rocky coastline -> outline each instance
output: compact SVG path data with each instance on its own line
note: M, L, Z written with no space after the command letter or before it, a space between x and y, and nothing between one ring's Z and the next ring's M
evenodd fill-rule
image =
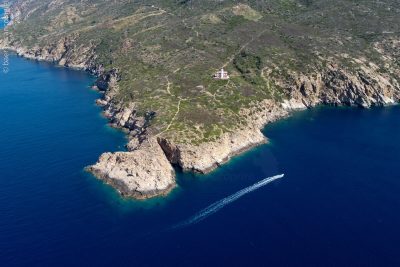
M239 129L234 132L224 134L216 141L199 145L175 144L166 139L149 135L145 129L151 118L151 112L142 117L136 114L135 105L121 106L120 103L114 101L113 97L118 89L118 69L106 72L99 66L94 64L95 55L90 52L90 48L80 48L73 53L68 49L75 49L68 44L72 43L67 40L62 40L52 47L27 49L23 47L0 43L0 49L7 49L14 52L19 56L33 60L52 62L57 65L86 71L98 77L94 85L103 95L96 101L98 105L102 106L105 116L109 119L111 126L125 130L129 137L128 152L105 153L100 156L97 163L85 169L116 189L123 196L138 199L144 199L168 194L176 186L174 166L184 171L191 171L204 174L211 172L235 156L262 144L267 143L267 138L259 131L265 123L287 116L288 112L276 104L270 101L265 102L265 107L253 117L258 120L249 120L249 127L245 129ZM85 56L81 58L72 56L81 52Z
M164 155L160 147L155 140L150 140L143 143L141 149L127 152L105 153L100 157L98 162L94 165L87 167L88 171L92 172L95 176L116 188L121 195L125 197L132 197L136 199L144 199L167 194L176 186L174 170L172 166Z
M105 72L101 65L96 65L96 56L92 47L75 47L73 40L64 38L52 46L40 48L36 47L29 49L19 46L12 45L0 40L0 49L8 49L14 51L20 56L30 59L52 62L61 66L84 70L98 77L94 87L103 93L102 98L97 100L98 104L103 107L104 113L109 120L112 126L123 129L129 134L128 152L105 153L101 155L97 163L86 168L97 177L117 189L122 196L144 199L168 194L176 186L174 165L184 171L191 171L205 174L210 172L225 163L231 158L256 146L267 143L267 139L260 130L267 124L289 115L292 110L310 108L321 104L336 105L352 105L367 108L373 106L398 103L400 99L400 88L398 82L378 72L378 67L359 60L360 70L355 74L342 69L334 64L329 65L328 69L309 76L293 73L291 82L275 79L278 85L286 89L289 98L280 103L269 100L262 101L252 108L241 111L241 116L247 119L247 125L234 131L224 133L215 141L202 143L198 145L180 144L151 133L147 130L149 123L154 115L151 111L143 115L138 115L135 108L135 103L123 105L114 99L118 88L119 75L117 69Z

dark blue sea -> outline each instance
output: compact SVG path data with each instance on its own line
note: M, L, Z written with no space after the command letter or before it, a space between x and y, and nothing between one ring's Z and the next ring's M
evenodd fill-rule
M323 108L295 113L289 118L270 125L263 131L270 139L270 144L264 145L236 158L212 174L205 176L178 173L179 186L169 197L143 201L124 200L111 188L85 172L84 167L95 162L102 152L123 150L126 140L123 133L109 127L94 103L99 94L89 88L94 79L84 73L10 56L9 74L0 74L0 266L259 266L400 266L400 176L399 171L400 149L400 108L396 106L366 110L350 108ZM176 229L173 226L195 215L205 207L263 179L281 173L286 176L244 196L196 224Z

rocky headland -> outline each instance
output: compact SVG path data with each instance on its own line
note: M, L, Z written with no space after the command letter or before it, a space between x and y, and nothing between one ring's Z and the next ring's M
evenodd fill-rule
M228 51L219 62L206 56L216 51L198 52L196 62L189 62L169 46L165 53L158 52L163 46L158 43L144 47L143 43L152 38L139 39L143 29L130 37L124 28L146 18L158 19L166 14L164 9L146 6L127 18L109 20L105 23L93 24L66 32L51 41L44 41L48 35L39 36L37 41L30 45L16 37L22 29L13 27L12 35L0 39L0 49L9 49L26 58L47 61L62 66L84 70L98 77L94 85L102 94L98 101L111 125L124 130L129 137L126 152L104 153L94 165L87 167L95 176L116 188L123 196L143 199L167 194L176 186L175 169L200 173L208 173L237 155L268 141L261 131L267 124L287 116L294 110L311 108L320 105L344 105L364 108L394 104L400 101L399 35L391 34L387 37L371 41L365 53L342 51L351 44L356 48L358 44L349 37L335 40L340 48L335 55L324 51L326 43L315 43L310 51L303 47L312 60L303 63L304 57L295 58L304 68L283 64L295 60L286 54L299 53L292 44L299 33L290 28L292 50L277 50L276 55L269 51L268 58L256 55L264 44L283 46L271 30L268 36L263 36L266 30L260 31L241 41L240 49L233 53ZM257 12L246 5L241 5L228 15L245 18L241 30L260 26L275 29L276 25L270 25L261 18L270 14ZM116 31L124 37L117 49L108 43L104 51L104 39L81 39L94 30ZM212 75L207 68L201 75L196 68L205 67L197 62L211 64L217 69L224 64L231 73L231 79L225 83L208 79ZM17 1L13 8L14 18L29 22L31 15L28 6L36 1L22 4ZM207 25L211 23L222 24L222 13L215 12L210 18L203 14L201 21ZM198 28L200 32L184 40L191 50L193 38L197 38L202 42L201 30L206 29ZM311 42L332 41L332 36L326 37L322 33ZM71 16L80 21L79 13L78 8L69 10ZM56 1L51 1L50 8L56 10L63 4ZM160 71L157 66L161 61L168 68ZM60 20L57 16L57 23L74 24L69 20ZM286 21L280 27L286 32ZM196 75L189 76L191 67ZM126 56L135 63L126 62ZM175 24L182 22L171 19ZM299 43L306 37L301 36ZM248 14L242 10L251 10Z

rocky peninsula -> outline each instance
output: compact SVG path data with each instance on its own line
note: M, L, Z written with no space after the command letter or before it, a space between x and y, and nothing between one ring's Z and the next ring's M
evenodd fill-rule
M335 8L350 9L357 16L368 16L371 20L376 18L376 8L392 15L377 25L363 25L357 21L349 22L347 17L338 18L351 24L331 25L329 19L336 15L328 1L321 0L322 6L306 5L298 3L290 7L267 3L258 6L250 0L248 4L239 4L229 0L216 7L212 1L206 1L200 6L182 3L171 6L161 1L153 1L154 5L125 2L111 4L116 14L103 14L102 9L108 4L99 0L90 5L76 1L67 6L59 0L31 1L15 1L12 7L12 24L8 26L11 34L6 37L0 35L0 49L9 49L26 58L53 62L61 66L84 70L98 77L94 87L103 94L97 102L103 109L112 126L124 129L129 137L126 152L104 153L94 165L87 167L87 170L114 187L124 196L142 199L168 194L176 185L174 167L184 171L208 173L234 156L268 141L260 130L267 124L289 115L293 110L311 108L320 105L342 105L366 108L394 104L400 102L399 27L392 19L400 18L399 7L392 1L386 0L384 8L371 1L366 1L363 7L366 13L361 14L358 7L340 0ZM223 66L230 72L230 79L225 81L212 79L213 72ZM322 12L326 12L326 19L318 26L306 14ZM44 31L32 34L30 26L34 21ZM95 20L99 15L104 16L102 22ZM353 27L362 32L353 32ZM127 15L122 10L130 10ZM385 7L398 7L390 10Z

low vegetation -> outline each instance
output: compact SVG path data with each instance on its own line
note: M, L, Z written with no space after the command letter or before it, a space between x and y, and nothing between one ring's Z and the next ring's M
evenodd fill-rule
M341 0L281 0L271 1L249 0L244 1L184 0L121 0L117 1L95 0L28 0L15 2L21 12L21 22L11 27L14 42L30 47L56 43L63 37L74 37L75 46L94 46L98 64L103 64L106 70L117 68L121 73L120 89L115 99L125 103L135 102L140 112L154 111L156 115L151 124L152 131L183 142L199 143L215 139L223 133L245 125L244 119L239 115L241 109L249 107L266 98L281 102L286 96L285 91L274 84L273 76L286 77L291 71L309 73L324 68L328 58L346 66L352 67L343 55L366 58L380 65L380 59L374 57L374 44L385 39L399 36L400 14L400 2L395 0L361 0L357 1ZM213 73L222 67L229 71L231 79L222 81L212 79Z

